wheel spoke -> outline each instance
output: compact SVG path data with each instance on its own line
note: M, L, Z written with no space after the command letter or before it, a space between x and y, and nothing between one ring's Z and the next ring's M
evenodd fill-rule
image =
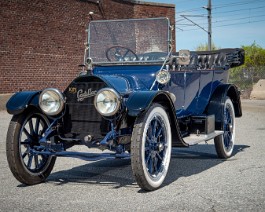
M148 164L151 158L151 153L149 153L146 160L146 164L148 167Z
M146 140L149 145L153 142L151 140L147 135Z
M30 131L31 136L33 133L34 135L33 124L32 119L30 119L28 123L29 123Z
M229 147L232 140L232 134L229 132L227 132L227 147Z
M224 146L228 149L230 145L231 140L231 136L229 132L225 132L224 135Z
M27 166L30 170L32 163L33 155L31 154L32 155L28 155L29 159L27 165Z
M35 168L38 169L39 168L38 155L34 155Z
M229 123L233 122L232 121L229 111L228 113L227 122Z
M49 156L41 155L42 160L41 158L40 163L40 164L44 164L48 157Z
M28 132L26 128L23 128L23 132L25 133L28 138L28 139L32 141L33 139L32 135Z
M156 155L158 158L158 159L162 161L163 159L159 153L157 151Z
M40 123L40 118L38 117L36 119L35 128L35 132L38 136L39 127Z
M157 132L155 137L157 138L161 135L162 129L162 127L160 127Z
M155 136L156 134L157 121L156 116L153 121L152 128L152 136Z
M45 127L41 130L40 131L39 135L42 136L45 132L47 129L47 127Z
M151 156L148 164L149 173L152 174L153 172L153 159Z
M158 161L156 156L153 161L154 173L158 171L157 163Z
M29 152L25 151L22 156L22 160L23 159L29 154L27 153Z

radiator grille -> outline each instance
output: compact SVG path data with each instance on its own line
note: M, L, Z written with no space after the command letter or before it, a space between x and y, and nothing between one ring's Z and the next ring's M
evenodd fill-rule
M77 134L78 137L82 138L86 135L93 135L94 138L99 138L108 131L108 122L102 118L102 117L96 110L93 103L96 92L102 88L106 87L106 84L98 78L90 76L79 78L77 80L73 81L65 91L66 100L68 109L67 117L65 121L68 126L68 132L73 134Z

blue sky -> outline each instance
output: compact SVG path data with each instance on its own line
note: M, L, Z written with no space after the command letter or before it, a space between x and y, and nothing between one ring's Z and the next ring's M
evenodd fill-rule
M212 0L212 36L214 45L221 48L231 48L240 47L243 45L250 45L254 42L264 48L265 48L265 0ZM202 8L203 6L207 6L208 0L143 0L145 1L175 4L176 8L176 50L183 49L195 50L198 45L207 43L208 39L207 33L198 27L190 24L192 23L182 18L180 15L188 15L187 17L208 31L207 10Z

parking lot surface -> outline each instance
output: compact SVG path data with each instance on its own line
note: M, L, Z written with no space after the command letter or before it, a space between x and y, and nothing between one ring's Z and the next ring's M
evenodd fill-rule
M51 174L45 183L33 186L26 186L19 183L12 175L8 167L5 152L6 133L11 116L4 111L0 111L0 211L265 211L265 205L265 105L265 101L243 100L243 117L236 120L236 144L234 154L229 160L218 159L215 153L215 149L212 141L195 146L187 149L177 148L173 150L169 172L162 188L152 192L145 192L140 189L133 178L129 159L123 160L111 160L92 162L69 158L58 158ZM85 147L81 147L83 151L92 151Z

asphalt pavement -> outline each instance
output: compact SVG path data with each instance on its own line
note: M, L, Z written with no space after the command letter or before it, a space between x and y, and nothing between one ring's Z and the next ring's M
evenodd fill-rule
M69 158L58 158L51 174L45 183L33 186L25 186L18 182L11 173L8 167L5 152L6 133L11 116L4 111L0 111L0 211L197 211L265 211L265 101L257 101L243 100L243 117L236 120L236 144L234 154L229 160L218 159L212 141L185 149L178 148L173 150L169 173L162 187L154 192L145 192L140 189L133 178L129 159L123 160L112 160L92 162ZM83 151L92 151L82 146Z

